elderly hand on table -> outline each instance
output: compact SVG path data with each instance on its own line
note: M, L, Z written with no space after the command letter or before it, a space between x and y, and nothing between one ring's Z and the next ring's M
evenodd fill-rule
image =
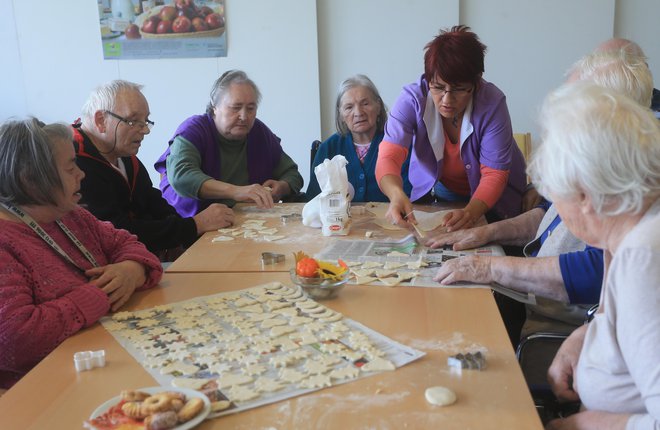
M493 276L491 270L491 256L464 256L443 262L433 279L433 280L442 284L446 285L461 281L483 284L488 284L493 282Z
M193 217L197 228L198 235L232 225L234 221L234 214L232 209L223 204L218 203L214 203Z
M486 245L492 241L489 225L482 226L466 229L450 232L441 233L431 237L424 243L431 248L438 248L447 245L453 245L452 249L456 251L475 248Z
M91 279L90 284L99 288L108 295L111 305L112 311L116 311L129 300L134 291L145 283L147 279L145 266L135 261L127 260L121 262L93 268L86 271L85 274Z
M442 226L446 227L448 232L450 232L471 227L488 211L488 206L479 199L474 198L462 209L451 210L448 214L446 214L443 220Z

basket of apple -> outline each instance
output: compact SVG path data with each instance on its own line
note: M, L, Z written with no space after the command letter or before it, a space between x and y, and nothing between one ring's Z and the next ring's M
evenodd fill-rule
M221 4L208 4L201 7L195 4L193 0L176 0L174 5L157 6L135 18L135 22L127 27L125 34L127 39L148 38L201 37L216 37L222 35L225 29L224 9Z
M350 272L347 265L339 259L336 264L331 262L318 260L310 257L302 251L294 253L296 263L296 267L290 270L290 275L291 279L295 284L300 286L307 295L314 299L327 299L335 297L348 281L350 277Z

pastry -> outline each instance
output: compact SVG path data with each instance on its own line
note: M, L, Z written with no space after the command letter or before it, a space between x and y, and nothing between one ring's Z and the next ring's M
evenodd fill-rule
M144 421L145 429L150 430L164 430L173 428L177 423L177 413L173 411L168 411L164 412L160 412L147 416Z
M198 397L194 397L187 401L181 410L177 413L178 421L182 423L190 420L196 416L204 407L204 403L202 399Z

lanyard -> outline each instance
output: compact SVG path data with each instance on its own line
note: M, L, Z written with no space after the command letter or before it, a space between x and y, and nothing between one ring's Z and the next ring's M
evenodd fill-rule
M86 271L72 260L70 256L58 245L47 232L43 230L39 224L30 216L19 208L8 203L4 203L0 202L0 205L14 214L23 222L27 225L50 246L64 258L82 272ZM99 265L94 257L79 240L70 229L59 220L55 220L59 227L67 236L71 241L81 252L87 260L91 263L93 267L99 267Z

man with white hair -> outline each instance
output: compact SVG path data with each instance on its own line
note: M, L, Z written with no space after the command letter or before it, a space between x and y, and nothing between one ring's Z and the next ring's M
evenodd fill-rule
M124 80L116 80L100 86L91 93L82 110L82 119L73 124L74 132L74 144L78 166L86 173L81 185L82 204L99 219L112 222L116 228L125 229L132 233L163 261L171 261L186 247L191 245L202 233L231 225L234 212L223 204L214 204L193 217L181 217L166 201L159 190L154 188L145 167L136 156L144 138L155 124L149 118L150 112L148 103L141 91L142 86Z

